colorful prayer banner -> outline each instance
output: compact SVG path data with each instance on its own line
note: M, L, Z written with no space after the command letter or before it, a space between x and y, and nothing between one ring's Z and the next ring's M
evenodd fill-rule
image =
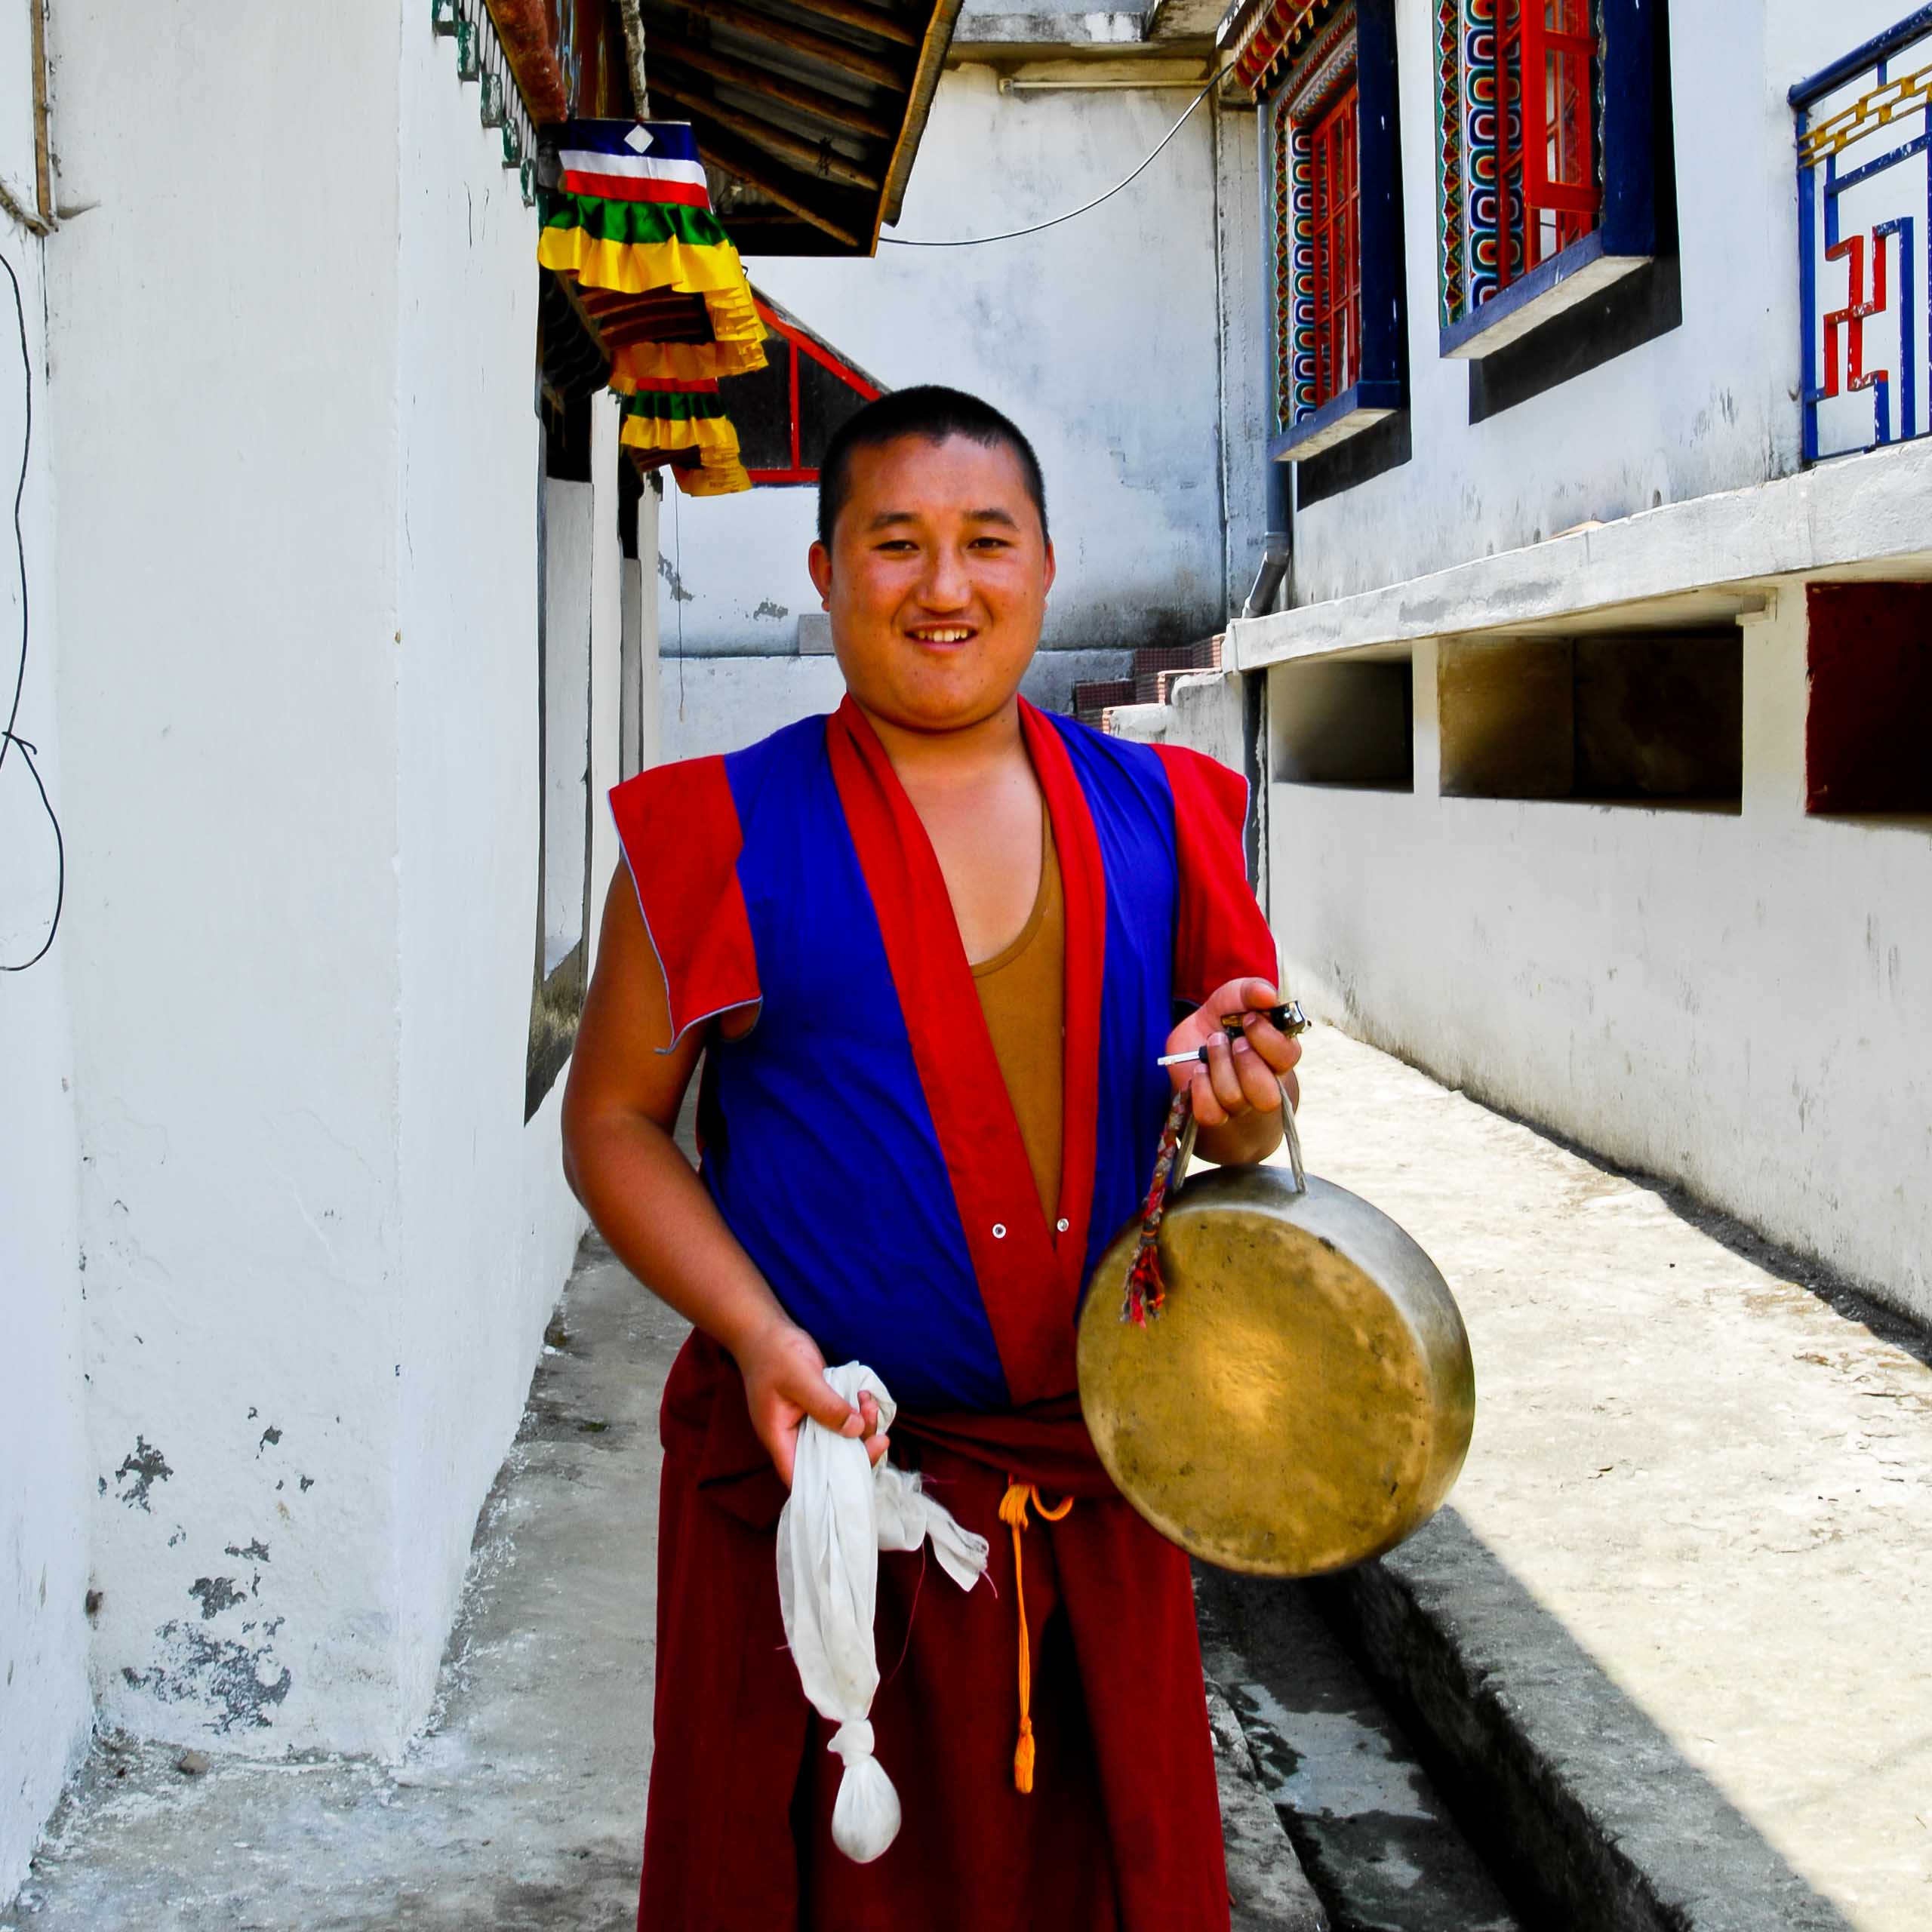
M697 451L699 469L678 464L679 487L698 495L750 487L738 457L737 440L716 396L716 379L765 367L764 330L737 252L711 208L703 166L688 122L577 118L557 128L555 179L540 190L539 263L585 287L636 297L667 291L700 297L712 331L710 343L624 342L611 349L611 387L626 398L622 441L638 453Z

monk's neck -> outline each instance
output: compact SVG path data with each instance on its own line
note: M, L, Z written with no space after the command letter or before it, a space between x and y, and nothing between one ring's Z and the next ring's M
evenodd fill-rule
M973 794L1030 768L1017 697L988 718L955 731L923 732L898 726L860 706L908 795L915 801Z

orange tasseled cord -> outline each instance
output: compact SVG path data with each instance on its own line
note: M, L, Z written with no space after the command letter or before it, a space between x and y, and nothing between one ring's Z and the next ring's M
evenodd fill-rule
M1032 1792L1035 1748L1030 1716L1030 1647L1024 1598L1022 1532L1029 1526L1029 1502L1045 1521L1062 1521L1072 1508L1074 1498L1068 1497L1056 1508L1048 1508L1035 1486L1011 1479L998 1510L1000 1520L1010 1526L1012 1534L1018 1619L1018 1669L1019 1735L1014 1756L1014 1781L1016 1790L1024 1795Z

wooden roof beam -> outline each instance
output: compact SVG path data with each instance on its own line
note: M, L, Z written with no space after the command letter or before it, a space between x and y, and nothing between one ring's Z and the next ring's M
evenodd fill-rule
M756 152L700 128L697 132L700 154L704 159L761 192L779 207L824 232L842 245L864 252L867 244L859 233L803 197L795 176L788 183L783 170L767 165Z
M917 48L921 42L922 32L899 15L855 0L792 0L801 11L810 12L907 48Z
M861 106L759 66L683 41L660 30L651 36L652 55L741 89L759 93L799 112L859 136L888 141L897 138L897 127Z
M780 159L800 173L876 194L881 184L880 177L833 150L828 142L814 144L749 114L722 105L714 98L684 83L664 78L661 72L654 78L654 91L678 101Z
M909 86L907 76L888 60L738 3L738 0L669 0L669 3L694 17L786 47L865 82L903 94Z

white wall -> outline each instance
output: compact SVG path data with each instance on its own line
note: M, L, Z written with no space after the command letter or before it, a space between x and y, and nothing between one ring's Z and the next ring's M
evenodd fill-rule
M583 855L589 799L588 743L595 556L599 508L609 509L595 483L546 477L543 486L545 678L543 727L543 970L546 974L581 940L586 921Z
M137 1731L260 1749L367 1743L393 1735L398 1659L396 1539L398 957L396 364L397 24L380 0L349 0L320 36L279 10L56 8L64 195L100 205L66 226L51 257L66 807L74 875L69 937L88 1311L94 1568L103 1592L94 1663L104 1716ZM148 371L128 408L129 370Z
M1804 813L1804 600L1793 583L1744 632L1745 789L1742 814L1439 797L1435 644L1415 648L1415 792L1274 784L1271 789L1272 914L1291 989L1314 1011L1492 1104L1517 1111L1623 1163L1671 1178L1923 1319L1932 1318L1932 1061L1900 1044L1924 1040L1932 949L1932 846L1921 827L1806 817ZM1289 667L1271 673L1270 708L1285 703ZM1304 1084L1318 1106L1321 1069L1311 1063Z
M537 287L534 219L477 112L475 88L457 85L451 47L408 11L401 26L400 586L401 1119L396 1496L398 1687L387 1722L398 1737L426 1707L478 1509L513 1434L543 1329L584 1223L561 1177L556 1088L526 1126L522 1115L538 869L536 518L541 438L531 402ZM555 774L576 800L573 825L558 827L559 892L580 903L584 786L594 793L593 829L605 824L599 793L615 777L619 618L614 405L600 398L576 595L582 614L572 646L557 654L577 688L552 691L554 719L574 715L574 749ZM583 718L594 706L591 766L586 774ZM591 691L583 689L587 638L595 660Z
M1824 8L1802 0L1707 0L1671 9L1670 29L1684 322L1676 329L1480 423L1469 423L1468 365L1441 357L1438 343L1433 0L1397 0L1413 457L1405 464L1298 513L1293 601L1315 603L1533 543L1589 519L1606 520L1788 472L1798 463L1798 319L1793 130L1786 90L1909 11L1900 0L1853 0Z
M69 937L88 1390L88 1523L100 1605L93 1672L104 1716L137 1732L267 1753L307 1746L392 1752L426 1710L478 1508L513 1430L541 1330L583 1224L560 1177L554 1094L526 1127L522 1108L537 880L534 220L423 11L350 0L321 37L289 16L199 6L131 23L118 9L57 8L65 197L100 205L65 229L51 258L63 798L70 843ZM618 638L616 495L608 492L591 548L594 786L615 775ZM607 486L617 457L612 405L602 405L596 459ZM592 860L600 884L612 850L599 813ZM127 371L148 371L131 410Z
M1225 564L1229 615L1241 609L1261 561L1267 524L1268 414L1271 365L1263 321L1267 288L1259 179L1259 114L1251 110L1225 109L1214 99L1196 112L1213 107L1217 192L1216 211L1222 294L1219 356L1220 408L1224 426Z
M805 715L834 710L845 690L835 660L828 655L800 657L665 658L660 679L662 754L665 762L736 750Z
M80 1294L72 1043L63 975L69 952L64 934L37 966L0 976L0 1894L4 1903L23 1878L35 1836L86 1740L92 1712L87 1671L86 1452L79 1333ZM55 709L59 612L53 578L54 506L49 459L51 426L43 316L43 245L0 219L0 251L19 282L29 366L20 364L12 287L0 275L0 469L12 488L26 433L29 383L33 422L22 521L32 626L18 724L57 808L69 789ZM19 965L41 949L55 907L57 869L54 835L22 752L13 747L0 764L0 964ZM31 202L34 174L26 9L0 10L0 176ZM0 526L0 706L10 706L22 638L20 595L10 515Z
M1035 237L973 249L919 250L882 242L876 260L752 259L747 265L757 284L888 386L940 382L978 393L1012 416L1040 453L1060 568L1044 637L1049 649L1188 641L1218 629L1224 604L1218 411L1214 143L1204 107L1134 186L1080 220ZM1169 89L1000 95L990 67L951 69L941 79L896 234L915 238L986 235L1055 215L1112 185L1155 144L1186 105L1188 92ZM687 599L664 608L666 651L789 651L797 612L820 608L804 566L814 521L814 491L776 488L666 506L663 552Z

